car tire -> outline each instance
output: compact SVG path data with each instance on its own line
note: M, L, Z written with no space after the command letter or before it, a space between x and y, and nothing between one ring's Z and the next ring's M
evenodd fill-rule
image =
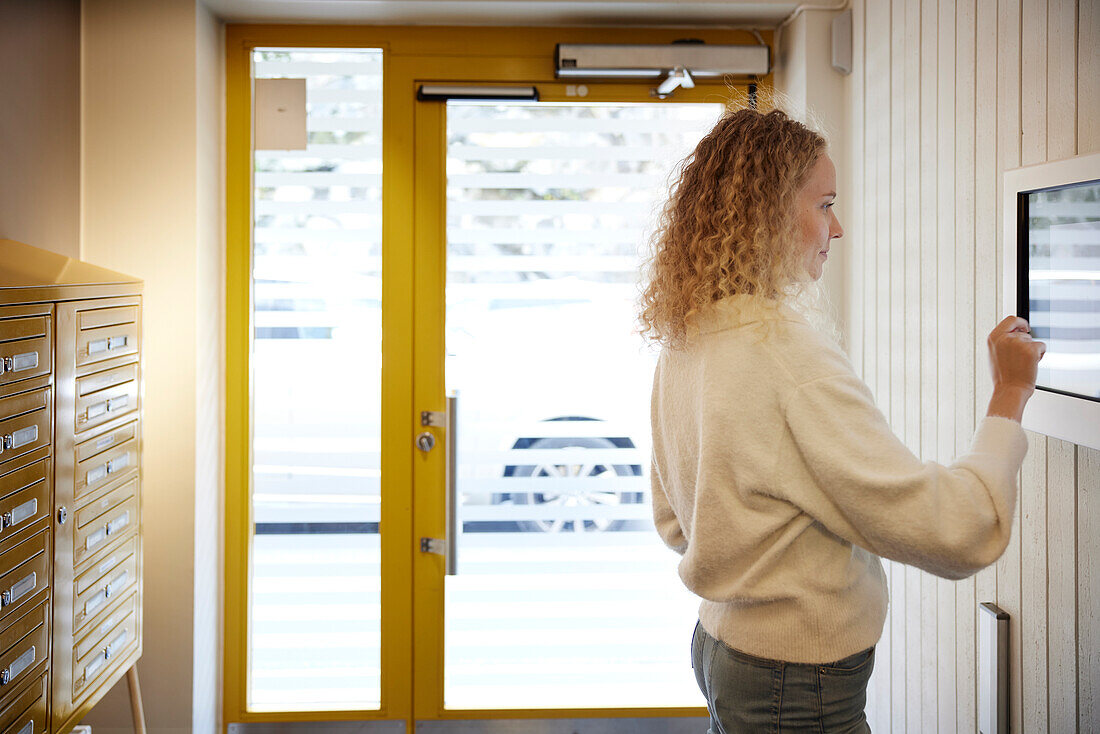
M504 477L539 479L557 477L621 477L642 476L642 466L634 464L532 464L505 466ZM508 501L516 505L536 505L557 504L568 506L593 504L604 505L639 504L644 501L643 493L619 490L610 485L607 491L586 492L574 495L551 492L517 492L501 497L501 501ZM512 449L535 449L542 450L576 448L609 449L635 447L630 438L581 437L547 437L517 440ZM529 532L609 532L627 528L630 520L597 518L583 521L583 525L578 527L573 520L552 519L516 520L519 530Z

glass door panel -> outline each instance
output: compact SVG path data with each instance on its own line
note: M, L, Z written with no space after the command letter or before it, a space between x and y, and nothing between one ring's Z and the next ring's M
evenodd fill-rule
M253 53L254 78L303 78L307 81L307 149L254 151L253 294L252 565L250 571L247 703L252 711L369 710L380 706L380 581L381 153L382 51L378 49L256 49Z
M634 308L644 243L665 196L672 167L689 152L722 112L720 104L515 104L452 102L447 106L447 210L446 381L448 393L457 396L457 574L445 579L444 705L448 709L642 708L696 706L703 703L690 669L688 641L698 602L676 582L677 556L662 545L651 525L649 489L649 392L656 356L634 332Z

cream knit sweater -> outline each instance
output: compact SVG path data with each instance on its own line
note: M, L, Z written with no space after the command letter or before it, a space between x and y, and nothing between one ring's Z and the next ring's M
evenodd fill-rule
M742 295L718 303L696 317L699 332L684 350L663 350L656 369L652 398L653 459L652 490L655 525L665 543L683 555L678 571L687 588L702 598L699 620L710 634L738 650L766 658L813 663L836 661L878 643L887 609L887 588L880 555L952 579L965 577L996 561L1008 544L1017 494L1015 479L1028 445L1020 424L1005 418L983 418L968 451L949 466L920 461L896 438L843 352L788 308L769 309Z

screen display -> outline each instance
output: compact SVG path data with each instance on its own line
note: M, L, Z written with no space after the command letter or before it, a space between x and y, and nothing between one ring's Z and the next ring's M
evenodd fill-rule
M1100 401L1100 180L1021 194L1022 214L1026 222L1026 243L1021 242L1027 257L1027 269L1021 268L1021 293L1027 293L1027 315L1035 338L1046 343L1047 351L1039 366L1037 383L1039 387Z

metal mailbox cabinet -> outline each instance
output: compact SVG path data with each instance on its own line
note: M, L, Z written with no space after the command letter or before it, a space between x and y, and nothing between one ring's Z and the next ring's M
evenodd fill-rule
M142 653L141 414L141 284L140 280L10 240L0 240L0 734L63 734L71 729L135 663Z

